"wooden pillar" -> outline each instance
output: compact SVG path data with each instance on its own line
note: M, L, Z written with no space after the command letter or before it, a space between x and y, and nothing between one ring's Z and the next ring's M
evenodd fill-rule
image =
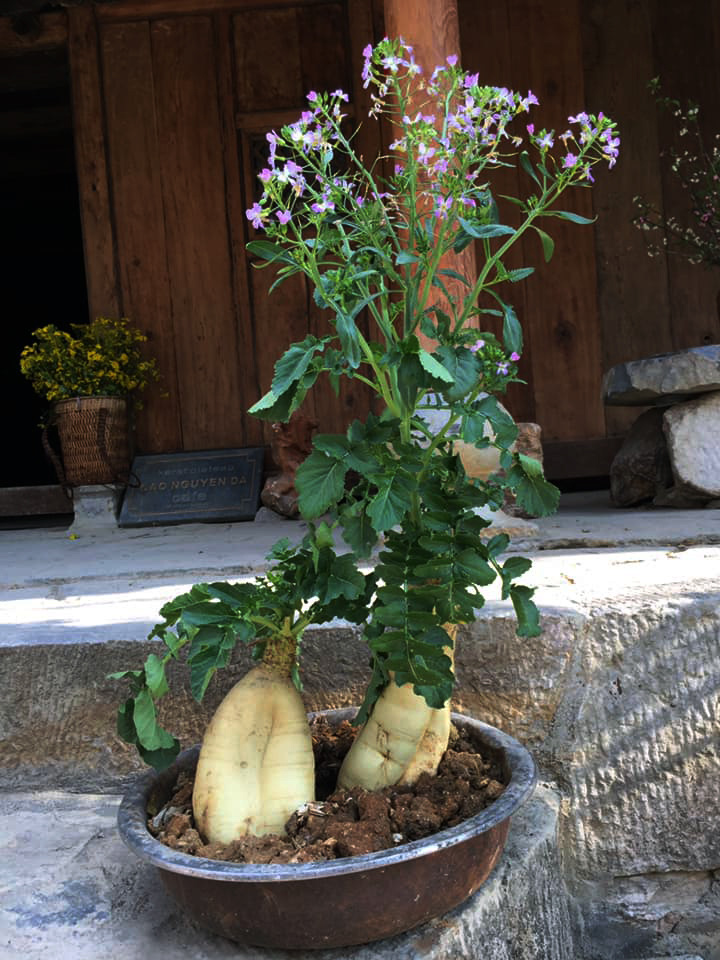
M449 55L460 55L460 44L457 0L384 0L385 29L387 37L400 37L414 48L416 61L421 65L426 75L430 74L436 65L443 64ZM470 244L461 254L448 253L443 259L443 267L457 271L472 283L477 277L474 245ZM449 280L447 285L450 292L460 295L465 289L460 283Z

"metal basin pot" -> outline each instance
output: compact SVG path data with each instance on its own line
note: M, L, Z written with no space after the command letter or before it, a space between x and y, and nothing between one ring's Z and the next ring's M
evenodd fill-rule
M503 794L484 811L456 826L422 839L380 852L319 863L268 865L238 864L206 859L171 850L152 837L146 826L146 805L154 786L168 797L180 769L194 769L199 748L184 751L172 767L160 774L149 773L124 797L117 817L122 840L142 859L158 868L166 888L192 920L208 930L243 944L288 949L306 949L351 946L399 934L450 910L470 897L487 878L503 851L512 815L530 795L536 783L536 769L530 753L517 741L493 727L456 713L452 719L459 728L470 731L485 753L500 759L509 782ZM323 711L330 720L338 723L353 718L355 709Z

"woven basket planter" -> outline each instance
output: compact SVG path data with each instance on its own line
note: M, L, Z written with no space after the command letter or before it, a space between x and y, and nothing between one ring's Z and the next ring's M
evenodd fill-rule
M125 397L80 397L58 401L54 404L54 422L58 431L62 454L64 481L69 486L118 483L126 483L129 475L130 463L128 436L128 407Z

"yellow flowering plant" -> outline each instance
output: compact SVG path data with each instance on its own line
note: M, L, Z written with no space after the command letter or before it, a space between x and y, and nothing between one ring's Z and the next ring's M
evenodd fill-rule
M148 339L140 330L132 327L126 318L116 319L99 317L87 324L72 324L70 332L64 331L51 324L35 330L32 335L35 341L22 350L20 362L21 371L30 381L34 390L50 402L80 396L123 396L143 390L151 380L157 380L159 376L155 360L144 358L141 347Z

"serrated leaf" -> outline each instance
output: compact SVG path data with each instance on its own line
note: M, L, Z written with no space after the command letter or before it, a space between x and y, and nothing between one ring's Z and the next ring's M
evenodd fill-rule
M317 378L317 373L306 374L302 383L294 382L282 395L278 395L271 389L247 411L251 414L265 420L286 422L294 411L300 407L311 383L305 383L305 378L309 376L312 381Z
M506 279L512 283L516 283L532 275L535 271L535 267L527 267L523 268L519 268L510 270L507 272Z
M323 602L328 602L339 597L349 600L355 599L363 593L365 588L365 579L363 575L355 566L353 559L350 555L343 555L334 559L324 596Z
M344 482L347 468L342 462L335 460L318 450L314 450L299 467L296 473L296 485L299 495L299 508L304 518L313 519L319 517L342 498L344 491Z
M559 503L560 492L557 488L542 477L530 477L523 473L517 468L513 468L509 473L515 491L517 503L528 513L532 516L546 516L556 512Z
M521 453L518 453L518 460L525 474L532 478L541 478L544 476L542 463L537 459Z
M356 514L343 514L340 519L344 538L357 557L362 558L369 556L378 539L378 535L366 513L363 511Z
M422 367L433 377L448 383L453 383L454 379L452 374L434 357L423 348L421 348L418 355Z
M379 533L389 529L400 522L409 509L407 481L397 475L379 483L378 493L371 500L366 510L375 529Z
M276 397L280 397L292 384L300 380L306 372L315 353L323 348L324 343L313 336L308 336L303 341L292 344L275 364L273 380L271 384L271 391Z

